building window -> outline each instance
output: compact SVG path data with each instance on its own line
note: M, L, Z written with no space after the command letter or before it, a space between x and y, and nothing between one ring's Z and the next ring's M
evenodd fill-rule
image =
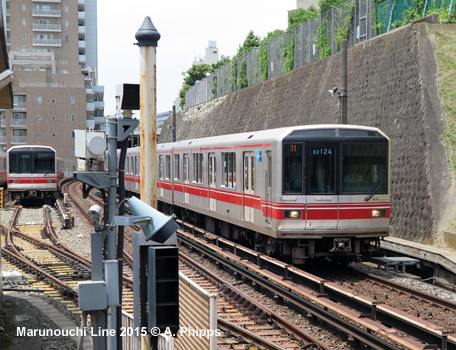
M25 33L22 35L24 41L25 39L26 41L26 34Z
M34 100L35 104L41 104L42 102L42 97L40 96L35 96Z
M54 134L53 132L52 137L55 138L56 136L55 132Z
M73 95L71 98L71 104L75 104L75 98Z
M69 36L67 34L66 36L66 42L70 41L69 40Z
M26 19L22 19L22 25L25 26L26 26Z
M54 116L53 115L51 119L53 120L56 120L56 117Z
M75 134L73 130L72 132L72 138L74 139L75 138Z
M65 27L69 27L69 22L67 19L65 22Z
M72 114L71 117L71 121L75 121L75 114Z
M65 12L68 13L69 7L67 6L65 6Z
M42 120L42 116L35 116L35 120L39 120L37 121Z
M37 133L36 132L35 137L39 138L43 136L42 135L41 133Z
M52 98L51 103L55 103L55 99L53 99Z
M22 11L26 11L26 5L24 4L22 4Z

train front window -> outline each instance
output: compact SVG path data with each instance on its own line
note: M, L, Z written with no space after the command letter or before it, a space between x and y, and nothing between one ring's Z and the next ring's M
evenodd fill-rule
M283 157L283 193L286 194L303 193L303 144L292 143L294 144L284 144Z
M387 171L388 151L388 144L346 144L342 146L343 150L342 169L342 193L360 193L367 194L373 192L383 194L387 193L388 189L388 175Z
M319 143L317 144L309 144L307 153L307 163L309 175L309 194L335 194L335 181L336 177L335 170L336 148L333 144Z
M55 154L52 152L43 153L45 152L41 153L37 153L33 154L33 173L46 174L55 172Z

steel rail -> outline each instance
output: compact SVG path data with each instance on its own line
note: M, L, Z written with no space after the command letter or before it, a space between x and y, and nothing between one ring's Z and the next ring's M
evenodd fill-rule
M369 346L375 349L401 349L405 346L410 349L422 349L418 343L410 339L406 340L400 338L392 335L385 331L383 326L377 322L363 318L365 324L366 330L358 324L348 321L343 317L329 311L328 307L318 305L296 294L293 290L287 289L248 269L240 266L235 260L241 261L236 255L232 260L224 258L206 246L201 246L192 239L188 238L180 229L178 232L178 238L182 241L209 256L214 260L219 262L256 283L271 291L284 299L305 310L311 314L345 332ZM342 315L347 317L352 313L348 310L343 310ZM326 305L332 304L336 309L337 304L327 299ZM320 301L326 300L325 296L321 296ZM389 342L381 338L390 339ZM371 326L370 330L367 326Z
M270 321L274 321L281 326L293 334L299 339L301 339L306 343L313 344L315 349L328 350L332 349L314 337L309 334L299 327L296 326L262 305L256 302L247 295L229 284L218 276L208 270L186 255L179 251L179 258L189 264L195 267L197 270L220 286L223 290L222 294L225 295L233 292L237 298L241 298L243 302L248 304L250 308L255 308L255 311L250 312L258 315L259 311L263 317L267 317Z
M270 350L287 350L278 345L267 340L244 328L238 326L222 318L217 317L217 322L220 329L224 331L228 330L237 334L244 339L261 346L265 349Z

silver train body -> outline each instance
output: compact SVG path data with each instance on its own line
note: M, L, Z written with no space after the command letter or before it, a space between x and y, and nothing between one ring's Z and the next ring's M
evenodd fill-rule
M52 147L37 145L12 146L7 152L7 176L8 190L11 200L21 201L25 198L40 198L44 200L52 200L58 189L58 181L63 175L64 161L56 156L56 152Z
M388 137L378 129L369 127L345 125L312 125L292 127L159 144L157 148L158 173L157 184L157 196L160 210L167 212L174 212L177 216L203 226L208 230L226 238L247 243L253 248L263 253L287 258L294 263L305 263L309 258L326 257L334 261L346 263L370 254L378 245L380 238L388 235L390 219L390 142ZM140 194L140 148L131 148L127 153L125 183L127 192Z

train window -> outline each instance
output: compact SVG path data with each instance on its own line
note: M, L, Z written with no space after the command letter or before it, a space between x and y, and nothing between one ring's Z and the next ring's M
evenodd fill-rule
M189 156L188 154L184 154L184 180L187 184L189 181Z
M203 154L199 153L195 154L193 154L193 182L201 184L203 183Z
M41 153L37 153L33 154L33 172L36 173L46 174L47 173L54 173L55 171L55 153L53 152L43 152Z
M335 133L335 129L312 129L308 130L299 130L295 131L288 136L301 136L320 137L332 137L336 136Z
M165 158L165 179L171 179L171 157L170 155L166 155Z
M159 162L158 171L159 169L158 177L159 179L163 179L163 156L159 156Z
M223 165L223 182L222 186L230 188L236 188L236 154L234 153L224 153L223 155L222 153Z
M174 180L180 181L178 180L180 180L179 173L180 175L179 166L179 159L180 161L179 155L174 155Z
M309 194L335 194L335 170L336 148L333 144L322 143L316 144L309 144L307 148L307 163L309 171L309 180L310 188Z
M294 193L303 193L303 145L294 143L292 144L284 144L283 147L283 194Z
M379 132L371 130L366 130L348 129L340 129L339 132L340 136L349 137L360 137L377 136L381 136Z
M387 193L388 189L387 172L388 148L388 144L343 144L343 149L342 172L343 176L342 181L342 193L359 193L368 194L373 192L378 193Z

